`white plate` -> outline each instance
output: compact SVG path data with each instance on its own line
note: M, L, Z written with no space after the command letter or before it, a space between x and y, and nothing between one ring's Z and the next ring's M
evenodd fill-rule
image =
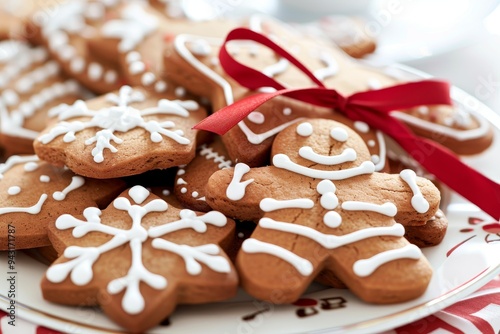
M500 225L476 207L452 192L446 209L449 222L449 228L442 244L423 250L434 270L433 278L426 293L418 299L405 303L383 306L366 304L346 290L332 289L314 284L297 305L274 305L252 299L242 292L230 301L199 306L180 306L169 319L169 323L154 329L150 333L300 333L305 332L352 333L379 332L406 324L436 312L458 301L481 287L500 273ZM122 330L103 315L98 308L78 307L68 307L52 304L43 300L39 286L46 266L19 251L16 255L16 316L65 333L82 333L121 332ZM494 180L500 181L500 171L497 166L500 149L500 117L471 96L454 87L451 93L455 103L491 121L495 128L495 142L485 153L463 160ZM426 76L422 73L400 66L392 66L389 73L411 79ZM9 287L6 279L0 279L0 308L6 311L9 304L7 293ZM4 251L2 263L6 269L7 255Z

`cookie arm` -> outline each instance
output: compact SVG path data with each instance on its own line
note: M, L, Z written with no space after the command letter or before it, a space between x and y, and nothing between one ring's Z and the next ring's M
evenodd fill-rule
M293 185L301 185L304 181L292 180L298 178L294 174L285 172L274 167L250 168L246 164L239 163L235 167L221 170L213 174L208 181L206 188L206 199L211 208L221 212L230 217L241 220L257 221L264 215L264 211L260 207L261 200L265 198L282 199L291 199L299 196L292 189ZM289 177L283 177L283 174L290 174Z

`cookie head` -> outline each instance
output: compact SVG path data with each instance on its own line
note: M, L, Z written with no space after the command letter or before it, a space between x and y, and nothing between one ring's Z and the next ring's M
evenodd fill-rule
M332 171L358 169L373 173L374 167L374 161L364 141L355 131L343 124L332 120L320 119L307 119L288 127L277 136L272 148L272 161L275 166L297 172L315 178L328 178L320 172L314 171Z

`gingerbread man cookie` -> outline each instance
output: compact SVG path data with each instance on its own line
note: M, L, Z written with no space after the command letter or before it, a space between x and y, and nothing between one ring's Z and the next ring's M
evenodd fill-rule
M206 116L206 111L193 100L178 100L172 92L159 95L142 89L123 86L120 90L85 102L80 100L71 105L62 105L53 111L58 117L58 122L46 128L37 139L34 144L35 151L40 158L56 165L65 165L76 173L86 176L105 179L139 174L152 169L163 169L188 163L195 157L197 131L191 129L195 124Z
M58 168L40 160L35 155L29 156L12 156L4 163L0 165L0 249L5 250L33 248L51 245L47 236L47 225L63 214L80 214L86 206L107 206L125 187L125 183L120 180L98 180L81 177L64 168ZM15 234L13 239L9 237L13 233L7 233L8 230L13 230Z
M333 273L332 279L337 286L341 281L356 295L367 302L378 303L396 303L416 298L424 292L432 276L432 269L418 247L410 244L404 237L405 230L403 225L430 220L438 208L440 198L438 189L428 180L417 177L413 171L405 170L398 174L377 173L366 146L356 133L341 123L323 119L307 119L290 126L277 136L273 145L272 160L273 166L253 168L241 163L232 168L216 172L209 180L206 191L207 204L231 217L258 221L258 225L250 238L244 241L236 261L243 287L254 297L276 303L288 303L297 300L318 274L322 282L327 282L328 272Z
M1 125L0 132L0 141L7 151L7 155L18 154L33 154L33 142L37 135L47 124L49 118L48 112L51 108L63 103L72 103L78 99L87 97L88 93L74 80L65 78L62 74L59 65L55 61L50 59L47 50L42 47L30 47L27 43L13 40L0 41L0 50L3 54L0 58L0 121Z
M236 271L222 249L230 246L234 228L234 222L215 210L201 215L193 211L176 209L141 186L134 186L120 195L108 208L102 211L95 207L88 207L81 216L67 214L59 217L49 228L51 240L55 248L62 256L50 266L42 283L43 298L53 302L70 305L99 305L110 318L131 332L143 332L158 324L174 310L177 304L194 304L218 301L231 297L236 293L238 282Z

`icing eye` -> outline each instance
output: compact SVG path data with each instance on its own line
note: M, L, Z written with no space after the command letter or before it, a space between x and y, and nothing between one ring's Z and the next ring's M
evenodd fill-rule
M265 121L265 117L262 113L257 111L252 111L247 117L248 120L253 123L258 124L263 124Z
M334 127L336 128L331 129L330 134L331 137L336 140L340 142L344 142L347 141L348 137L348 134L346 130L342 128L338 127Z
M305 137L311 136L313 132L313 128L310 122L305 122L298 125L296 130L298 135Z

